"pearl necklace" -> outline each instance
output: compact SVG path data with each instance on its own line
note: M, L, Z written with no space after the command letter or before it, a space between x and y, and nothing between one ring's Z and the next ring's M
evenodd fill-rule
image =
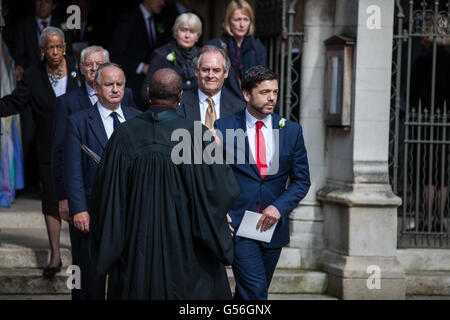
M61 66L57 73L54 75L50 72L49 72L47 67L48 76L49 80L52 85L52 86L56 87L58 83L58 82L61 78L63 71L63 65L61 65Z

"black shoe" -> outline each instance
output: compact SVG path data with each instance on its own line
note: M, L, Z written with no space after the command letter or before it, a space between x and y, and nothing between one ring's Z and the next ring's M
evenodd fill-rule
M57 273L61 271L62 265L62 261L60 261L57 267L52 267L48 266L44 268L43 273L43 277L47 279L53 278L56 274Z

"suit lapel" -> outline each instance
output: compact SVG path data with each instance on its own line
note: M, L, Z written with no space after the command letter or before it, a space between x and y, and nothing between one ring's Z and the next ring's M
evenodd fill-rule
M95 107L89 109L89 124L90 128L98 140L102 147L104 149L106 145L108 140L101 116L98 110L97 104L93 106Z
M66 59L67 69L67 82L66 93L78 87L79 87L78 78L75 65L72 61L73 60Z
M251 153L249 145L249 139L247 135L246 134L245 140L245 159L246 163L250 169L250 173L251 173L258 178L261 179L261 177L258 169L256 165L256 161ZM238 113L237 114L237 121L238 119L237 128L243 129L242 130L246 133L247 133L246 117L245 108L244 110Z
M41 82L45 88L45 93L46 91L47 95L48 106L55 106L56 96L48 78L45 59L41 62L40 69L40 73L42 81Z
M87 106L92 107L92 104L90 99L88 93L86 85L86 83L85 82L82 86L82 90L80 92L79 97L80 105L83 106Z
M129 107L125 106L121 106L123 114L126 120L128 120L134 117L135 116Z
M231 114L232 112L228 111L233 107L231 106L230 106L226 98L226 94L224 94L224 90L221 91L220 106L220 116L221 118ZM245 118L245 114L244 112L244 116Z
M197 91L194 95L193 99L192 99L186 103L186 108L185 110L186 114L186 118L191 119L198 121L202 120L201 119L200 110L200 102L199 100L198 93Z

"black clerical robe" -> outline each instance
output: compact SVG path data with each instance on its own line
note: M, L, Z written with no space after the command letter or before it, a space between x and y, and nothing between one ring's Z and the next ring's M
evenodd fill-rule
M226 218L228 210L240 193L240 188L230 167L225 164L173 164L170 150L180 142L171 140L172 131L185 128L192 138L191 160L194 156L194 121L180 118L172 108L156 114L150 110L120 125L110 139L103 154L94 184L92 199L91 223L92 250L99 274L109 273L108 299L225 299L232 298L225 266L232 264L233 246L231 234ZM208 130L203 126L202 131Z

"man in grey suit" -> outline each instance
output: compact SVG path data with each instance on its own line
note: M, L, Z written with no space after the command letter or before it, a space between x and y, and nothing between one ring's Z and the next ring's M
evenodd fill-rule
M245 108L245 104L242 100L238 99L222 85L227 77L230 66L230 61L226 53L220 48L211 45L207 45L200 49L196 58L194 59L195 71L198 83L198 90L185 92L182 97L181 103L177 109L177 113L181 116L188 119L200 121L209 128L213 129L215 120L232 114L240 111Z

